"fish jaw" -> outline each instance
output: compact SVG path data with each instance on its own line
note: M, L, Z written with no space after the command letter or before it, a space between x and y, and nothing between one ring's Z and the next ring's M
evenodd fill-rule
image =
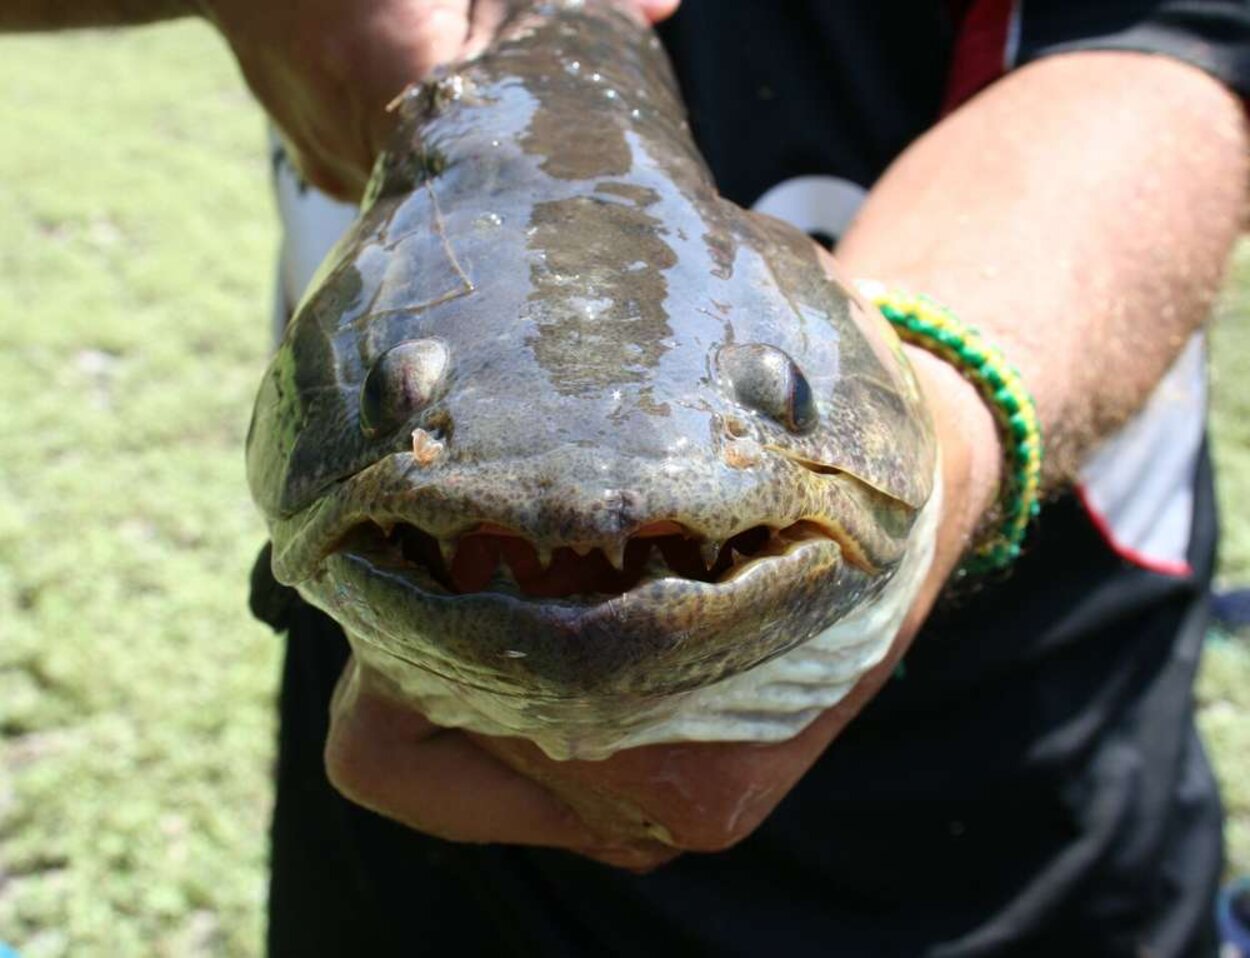
M831 625L794 647L735 675L667 694L585 695L559 698L501 694L412 664L382 643L348 631L347 636L360 663L384 677L394 690L436 724L495 737L525 737L553 760L601 761L622 750L675 742L783 742L800 733L823 713L843 700L866 674L886 660L932 561L935 540L932 534L941 512L941 489L935 481L934 493L915 519L915 534L901 562L885 581ZM500 656L514 662L528 658L524 651L509 647Z
M344 483L308 510L273 525L275 575L340 621L351 634L411 666L504 695L553 699L666 695L739 673L812 637L885 585L904 553L915 510L864 486L851 476L814 473L776 456L747 471L694 458L666 470L638 462L621 463L604 478L603 454L563 450L549 457L473 470L444 469L428 478L409 454L393 455ZM480 539L495 550L495 565L480 574L457 572L460 554ZM583 571L598 562L602 577Z
M301 595L336 618L357 641L413 669L431 673L467 688L533 703L583 701L609 708L624 701L670 695L703 686L745 671L806 641L881 588L890 577L872 575L845 562L837 542L821 539L803 543L783 555L757 559L728 581L708 583L671 576L647 581L617 596L538 600L492 591L460 595L435 590L409 573L354 552L333 553L315 576L299 585Z

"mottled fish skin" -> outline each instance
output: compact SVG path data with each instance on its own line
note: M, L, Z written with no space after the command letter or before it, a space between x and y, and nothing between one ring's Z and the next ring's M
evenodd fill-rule
M248 443L248 479L272 529L275 575L339 618L354 638L400 662L502 694L557 699L669 694L742 671L802 642L881 589L903 553L914 517L931 493L936 454L930 422L896 339L880 319L822 267L813 241L789 227L721 200L689 133L673 76L654 34L607 3L517 3L492 50L409 91L399 100L397 132L380 159L360 218L323 264L262 382ZM620 595L547 600L490 592L459 594L344 545L344 536L360 522L408 523L447 543L484 523L521 534L541 550L574 544L620 550L630 533L664 520L716 544L756 525L783 528L807 518L842 540L815 539L784 555L757 559L726 583L666 577Z

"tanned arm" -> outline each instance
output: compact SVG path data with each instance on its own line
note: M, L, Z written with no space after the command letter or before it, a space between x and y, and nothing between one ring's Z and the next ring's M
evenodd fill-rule
M1247 176L1245 119L1237 98L1199 70L1166 57L1118 52L1086 52L1048 58L999 82L913 145L877 185L838 250L839 261L854 275L873 275L930 294L987 334L1013 360L1034 392L1048 441L1045 474L1050 487L1071 479L1090 448L1132 414L1207 315L1219 290L1228 252L1243 220Z

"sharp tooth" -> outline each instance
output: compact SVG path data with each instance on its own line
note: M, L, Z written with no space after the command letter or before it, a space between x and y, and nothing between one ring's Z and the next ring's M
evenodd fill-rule
M374 523L380 530L385 538L389 539L394 531L395 523L389 520L383 520L375 519Z
M590 554L594 550L595 546L591 544L581 543L574 543L569 545L569 547L577 556L584 557Z
M624 571L624 566L625 548L626 544L624 540L615 540L601 544L601 550L611 565L618 571Z
M493 591L514 593L518 592L520 587L510 566L505 562L500 562L496 567L487 586L485 591Z
M774 527L770 527L770 537L765 546L765 550L769 555L778 556L783 554L790 544L798 540L802 536L794 538L786 534L784 530Z
M458 539L445 539L440 537L437 540L441 556L445 566L450 569L458 546Z
M668 577L674 574L672 570L668 565L661 551L653 548L648 555L644 571L645 577L651 579Z
M721 548L721 543L714 540L703 540L699 545L700 554L705 568L709 569L714 566L719 556Z
M545 572L551 564L554 548L551 544L535 542L533 545L536 552L538 561L541 569Z

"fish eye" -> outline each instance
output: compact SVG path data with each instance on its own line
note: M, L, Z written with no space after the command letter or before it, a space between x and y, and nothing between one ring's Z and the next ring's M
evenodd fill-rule
M446 345L438 339L422 339L404 342L392 347L376 359L366 376L360 395L360 423L365 436L372 438L392 432L435 399L445 380L449 362L449 355Z
M770 344L725 345L718 351L716 361L719 370L738 402L763 414L782 424L788 431L798 434L810 431L818 422L819 414L809 381L791 357L783 351Z

